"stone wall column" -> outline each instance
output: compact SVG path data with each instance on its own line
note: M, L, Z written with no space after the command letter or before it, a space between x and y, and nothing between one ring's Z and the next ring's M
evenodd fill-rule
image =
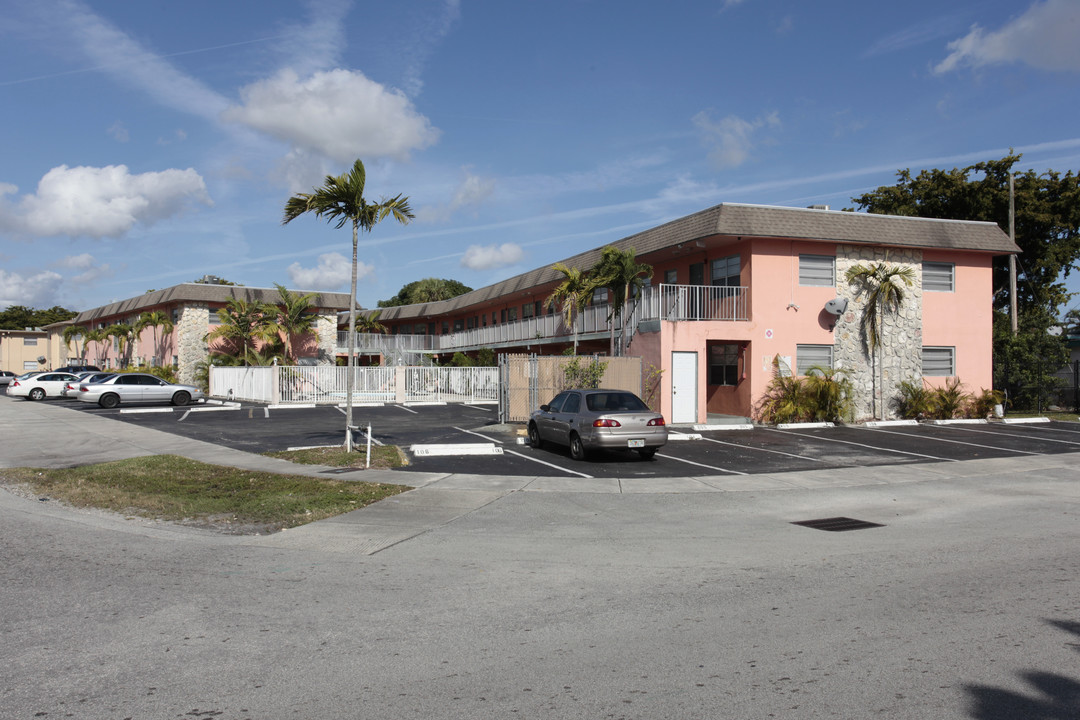
M194 303L179 307L179 316L175 326L175 333L178 361L177 375L179 383L194 384L198 365L208 357L207 344L203 339L209 330L209 306L204 303Z

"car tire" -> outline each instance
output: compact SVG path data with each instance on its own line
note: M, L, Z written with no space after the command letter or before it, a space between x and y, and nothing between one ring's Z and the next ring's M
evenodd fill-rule
M657 448L646 448L637 450L638 453L643 460L652 460L657 452Z
M111 393L104 395L99 399L98 403L102 408L111 409L116 407L121 403L119 398L116 394Z
M189 393L185 391L181 391L174 394L171 401L174 406L185 406L189 404L191 400L191 397Z
M35 401L39 401L44 399L46 395L45 391L41 388L34 388L29 391L28 399Z
M571 433L569 440L570 456L577 461L583 461L586 457L586 451L584 446L582 443L579 435L575 433Z
M538 429L535 423L530 423L527 429L529 445L533 448L540 449L542 446L543 442L539 434Z

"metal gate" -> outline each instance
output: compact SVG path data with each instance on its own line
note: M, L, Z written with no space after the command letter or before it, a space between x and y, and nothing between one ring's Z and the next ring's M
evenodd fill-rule
M499 419L501 423L526 421L534 410L551 399L559 392L567 388L565 368L576 356L542 356L521 354L507 354L499 356ZM599 386L606 388L626 390L642 396L642 366L640 357L577 356L582 360L598 360L607 364Z

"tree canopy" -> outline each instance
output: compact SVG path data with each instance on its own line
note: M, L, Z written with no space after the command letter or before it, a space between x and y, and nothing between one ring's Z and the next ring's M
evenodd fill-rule
M47 309L37 309L20 305L12 305L0 312L0 329L15 330L23 330L27 328L43 327L50 324L67 320L75 317L78 313L59 306L54 306Z
M1015 174L1015 238L1022 252L1018 257L1018 305L1021 313L1034 306L1056 310L1068 302L1069 294L1061 277L1080 269L1080 177L1069 171L1063 175L1054 171L1039 173L1029 169ZM909 169L899 171L897 185L881 187L853 199L860 209L874 213L933 218L995 222L1007 233L1009 225L1009 175L1022 158L1021 154L1011 154L999 160L984 161L964 168L923 170L913 177ZM1008 308L1010 300L1006 257L995 261L995 306L1000 309Z
M471 291L471 288L458 281L450 279L427 278L411 282L402 287L396 295L387 300L383 300L376 302L379 308L391 307L450 299Z

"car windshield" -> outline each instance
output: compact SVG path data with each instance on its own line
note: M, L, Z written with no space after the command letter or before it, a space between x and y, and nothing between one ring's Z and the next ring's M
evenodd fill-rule
M634 394L627 392L612 392L610 393L595 393L587 396L586 403L589 410L595 412L642 411L647 411L648 407Z

